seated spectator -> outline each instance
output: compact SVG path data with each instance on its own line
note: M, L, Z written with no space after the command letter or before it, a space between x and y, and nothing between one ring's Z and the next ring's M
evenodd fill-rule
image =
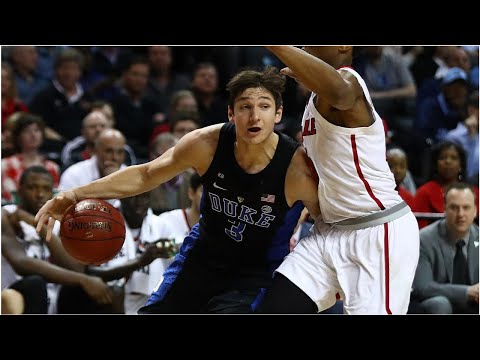
M95 142L99 134L106 128L111 128L108 123L110 123L104 113L98 110L94 110L84 118L82 128L82 135L68 142L63 149L61 157L63 170L72 165L81 161L89 159L94 155L95 149ZM125 143L125 159L124 163L128 166L136 164L136 158L132 149Z
M17 92L14 78L12 69L8 63L2 62L1 67L1 105L2 109L1 122L1 130L3 135L4 125L9 117L11 115L16 112L28 112L28 108L17 96Z
M365 49L364 55L366 59L364 70L361 73L370 92L373 103L379 115L386 120L392 130L412 128L415 114L414 109L415 104L416 86L412 75L402 58L383 51L383 46L370 46Z
M33 215L53 196L53 183L51 174L41 166L31 166L24 171L19 182L18 196L19 200L18 206L14 204L2 206L2 233L1 246L2 256L6 260L2 265L2 275L8 266L15 275L17 280L30 275L37 275L48 282L47 291L49 304L48 313L56 313L63 300L59 293L59 284L75 286L87 297L93 299L99 311L108 312L109 305L112 301L112 294L106 284L98 277L92 277L84 274L85 266L80 264L67 254L58 237L59 223L56 223L51 241L45 242L47 228L44 225L39 235L35 229L36 223ZM19 286L14 288L21 292L26 304L31 300ZM80 302L74 301L70 306L76 309L81 306ZM38 292L38 300L41 301L42 292Z
M200 120L201 128L212 124L228 122L228 118L226 115L227 103L223 97L219 94L218 79L218 71L214 64L205 62L206 63L198 63L194 71L191 86L191 87L199 107Z
M151 206L155 214L160 214L163 212L181 208L185 208L190 205L190 201L188 195L189 180L192 172L186 171L181 174L153 189L151 192L152 201ZM177 143L178 139L171 133L161 133L150 145L150 161L156 159Z
M12 138L12 131L15 123L18 118L24 114L23 112L16 112L9 116L4 125L3 130L1 134L1 157L4 158L13 155L16 151L13 139Z
M187 111L179 111L173 115L170 119L170 131L178 140L188 133L199 128L200 127L199 120L199 115L197 112Z
M60 179L59 190L66 190L89 183L100 178L110 174L125 166L123 163L125 156L124 148L125 144L125 138L121 132L115 129L104 129L98 136L95 143L95 155L87 160L81 161L71 166L63 172Z
M154 99L146 94L149 72L149 65L145 58L133 58L123 72L122 76L117 88L117 93L112 99L111 103L114 109L116 124L116 128L121 131L127 138L127 142L133 149L138 158L145 160L148 158L148 143L149 137L155 125L165 122L165 110Z
M477 213L476 200L477 196L469 184L461 183L454 183L445 190L445 219L440 220L420 230L420 257L413 284L412 300L419 302L420 312L435 314L455 314L462 313L479 314L479 253L478 249L479 231L478 226L472 223Z
M167 108L173 93L177 91L185 90L190 87L190 80L187 76L177 72L172 69L173 60L171 48L167 46L152 46L147 49L149 63L152 71L150 77L148 85L148 93L159 102L160 102L163 109Z
M8 288L3 289L3 273L2 276L1 307L1 314L48 314L48 308L47 283L42 277L35 275L26 276L23 278L12 283ZM2 256L2 266L4 266L4 257ZM5 264L10 269L12 268L7 264Z
M198 112L198 104L196 99L193 93L189 90L180 90L172 94L170 101L168 112L169 116L171 116L178 111L193 111Z
M398 148L392 148L387 151L387 159L390 169L394 176L396 185L396 189L401 197L410 207L414 212L414 198L412 194L408 191L402 183L406 176L408 169L408 162L406 154L402 149Z
M68 141L80 135L83 118L87 115L93 98L85 92L79 81L81 76L84 64L84 59L81 53L72 48L68 48L61 51L55 59L55 76L51 83L44 89L37 94L29 107L31 112L42 117L48 128L49 139L60 141Z
M165 229L168 224L161 220L155 215L150 207L151 198L149 191L135 196L121 199L121 211L125 221L126 228L125 243L119 254L112 260L100 267L96 267L94 274L116 273L117 286L123 286L125 294L124 309L125 314L136 314L138 309L144 305L156 284L161 281L164 270L172 260L173 249L159 247L157 243L158 239L167 238ZM124 275L121 279L119 275Z
M7 202L15 202L14 195L17 189L17 185L21 175L25 169L33 165L42 165L49 171L53 179L53 186L57 187L59 183L60 171L58 164L47 159L40 151L44 138L44 134L45 125L41 118L31 114L26 113L22 113L14 123L12 131L12 139L15 149L15 154L6 158L2 159L1 167L2 175L2 201Z
M107 119L108 125L107 123L107 128L115 128L116 123L115 120L113 109L112 105L109 102L101 100L98 100L91 103L91 111L93 111L97 110L103 113Z
M33 46L13 46L11 49L9 59L12 65L15 75L15 81L20 100L30 107L31 102L36 95L48 85L49 81L48 75L42 73L38 71L38 54L37 47Z
M470 95L467 105L468 117L462 122L458 124L456 128L450 131L446 134L445 139L453 142L463 147L466 153L467 158L466 179L469 183L476 185L478 188L479 166L479 104L478 89Z
M165 224L165 229L162 233L162 237L176 240L174 245L179 246L183 243L184 238L189 234L193 226L199 221L200 213L200 204L203 191L203 187L200 176L196 173L191 175L188 191L188 196L191 202L189 207L177 209L165 212L159 215L160 220Z
M432 173L429 181L420 187L418 189L414 199L414 206L417 212L444 213L444 191L450 185L458 181L462 181L466 170L466 156L464 150L458 145L454 143L445 141L435 144L432 149ZM422 228L429 224L429 220L419 220L419 227ZM478 188L475 187L474 190L476 194L476 205L478 208Z
M432 143L442 140L448 130L454 129L465 117L465 106L467 102L468 89L467 84L467 75L462 69L455 67L447 71L442 79L442 86L440 94L424 98L418 105L415 126L423 137Z

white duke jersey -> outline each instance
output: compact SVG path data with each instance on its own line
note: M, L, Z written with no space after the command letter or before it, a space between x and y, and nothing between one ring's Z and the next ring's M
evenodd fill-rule
M349 71L358 79L367 100L371 107L375 121L369 127L349 128L337 126L329 122L319 114L314 104L315 94L311 95L303 116L302 127L303 143L319 177L318 194L323 221L327 223L335 223L346 219L360 217L389 208L403 201L395 189L396 185L386 159L386 149L384 128L382 120L375 110L365 83L358 73L350 68L343 68L337 71Z

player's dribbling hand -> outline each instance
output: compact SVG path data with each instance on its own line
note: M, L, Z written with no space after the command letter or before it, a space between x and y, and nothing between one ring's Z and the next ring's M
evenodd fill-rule
M64 214L70 206L75 205L78 201L76 196L73 191L64 191L66 192L61 192L55 197L47 201L38 212L35 217L35 221L37 222L36 231L40 234L42 230L43 225L47 225L47 230L46 241L50 241L52 233L53 228L56 220L61 221Z

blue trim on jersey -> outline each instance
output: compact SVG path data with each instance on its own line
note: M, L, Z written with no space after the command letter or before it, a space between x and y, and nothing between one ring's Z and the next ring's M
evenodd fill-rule
M164 278L161 284L157 290L152 293L145 306L161 301L170 288L181 271L189 251L191 250L200 236L199 231L199 222L193 226L190 232L185 238L179 251L176 255L174 260L168 267L163 274Z
M278 228L272 240L272 243L267 252L267 261L272 272L277 268L288 254L290 250L290 240L299 218L304 207L304 205L301 201L297 201L286 214L283 225Z

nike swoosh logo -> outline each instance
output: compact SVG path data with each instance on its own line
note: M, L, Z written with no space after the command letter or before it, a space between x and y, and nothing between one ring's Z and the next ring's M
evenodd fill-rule
M221 189L219 190L227 191L227 189L225 188L223 188L217 185L215 181L213 185L215 187L213 188Z

